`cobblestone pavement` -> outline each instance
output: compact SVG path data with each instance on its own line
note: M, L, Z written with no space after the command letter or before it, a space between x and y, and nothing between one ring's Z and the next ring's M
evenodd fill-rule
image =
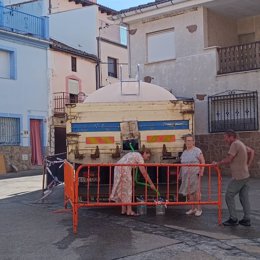
M260 238L248 239L243 239L239 237L222 234L215 235L216 239L211 236L215 236L209 233L203 235L195 233L191 230L189 231L179 230L174 227L148 223L143 216L143 221L139 218L128 218L112 216L110 214L100 213L100 211L88 211L83 214L85 217L89 217L102 220L115 226L120 226L129 228L136 232L141 232L150 235L154 235L172 240L171 244L157 248L149 249L149 250L132 255L125 256L120 258L113 258L116 259L125 259L129 260L133 259L137 260L146 259L187 259L191 257L194 259L237 259L260 259Z

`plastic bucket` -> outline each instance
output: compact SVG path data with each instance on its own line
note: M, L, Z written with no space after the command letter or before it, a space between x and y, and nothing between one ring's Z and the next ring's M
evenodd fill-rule
M156 205L156 215L165 215L165 205L163 204L160 204Z
M140 215L146 215L147 213L147 206L145 205L138 205L137 208L137 213Z

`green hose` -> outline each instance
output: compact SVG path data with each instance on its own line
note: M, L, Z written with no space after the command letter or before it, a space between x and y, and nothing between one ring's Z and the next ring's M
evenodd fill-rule
M134 180L135 178L135 183L140 185L149 187L151 186L147 183L139 182L138 179L139 177L138 172L138 168L136 168L135 175ZM135 151L131 143L129 143L130 149L131 147L132 152L136 152ZM156 188L155 192L159 195L157 196L160 196L160 194L158 190Z

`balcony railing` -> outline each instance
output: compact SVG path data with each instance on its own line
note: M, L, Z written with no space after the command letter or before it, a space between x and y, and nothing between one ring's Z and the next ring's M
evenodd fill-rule
M260 69L260 41L246 44L244 44L228 47L220 48L218 48L218 52L219 66L218 74L224 74L236 72L248 71L258 69Z
M35 37L43 39L48 39L49 37L48 17L39 17L35 16L15 10L11 8L7 8L0 5L0 29L3 29L8 31L15 32L21 34Z
M55 115L61 115L65 114L65 108L66 104L81 103L84 101L85 97L85 93L81 92L77 94L72 94L65 92L57 92L53 94L53 102L54 108L53 106L54 114Z

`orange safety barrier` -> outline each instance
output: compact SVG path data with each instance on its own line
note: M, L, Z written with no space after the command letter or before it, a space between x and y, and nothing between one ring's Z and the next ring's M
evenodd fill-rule
M75 190L77 190L75 186L75 171L73 165L72 165L67 161L65 159L64 166L64 206L66 209L69 202L72 207L73 221L73 229L75 234L77 230L78 220L78 211L77 202Z
M69 162L65 161L64 170L64 180L65 186L64 190L65 204L65 208L69 202L72 208L73 216L73 231L77 234L78 222L78 210L82 207L93 207L118 206L129 205L136 206L140 205L155 206L159 203L166 206L183 205L216 205L218 208L218 223L221 224L222 220L222 209L221 190L222 182L220 169L216 165L208 164L120 164L93 164L81 165L75 170ZM132 183L132 202L128 203L114 202L110 200L110 196L113 185L113 172L115 166L128 166L132 168ZM194 201L188 200L179 193L181 170L183 166L188 167L197 167L204 168L204 177L199 177L199 188L198 186L199 201ZM155 185L157 192L150 189L147 185L139 185L141 181L136 180L135 169L139 166L144 166ZM143 196L143 202L137 201L138 196ZM165 199L161 201L160 197Z

